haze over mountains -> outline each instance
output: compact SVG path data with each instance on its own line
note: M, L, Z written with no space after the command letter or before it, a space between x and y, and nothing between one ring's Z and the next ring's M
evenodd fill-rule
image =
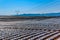
M25 14L15 15L18 16L60 16L60 13L51 13L41 14L35 13L37 14L30 13L32 14Z

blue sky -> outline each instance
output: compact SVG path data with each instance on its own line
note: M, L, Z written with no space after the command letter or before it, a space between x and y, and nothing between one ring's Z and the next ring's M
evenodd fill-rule
M56 12L60 12L60 0L0 0L0 15L9 15L16 14L16 11L20 11L20 14L25 13L47 13Z

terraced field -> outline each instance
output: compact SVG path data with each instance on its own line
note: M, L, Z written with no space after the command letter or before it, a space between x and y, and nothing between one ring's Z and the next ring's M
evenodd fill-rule
M38 21L31 20L19 21L14 21L10 22L12 21L8 22L1 22L0 20L0 40L59 40L60 38L60 24L59 26L60 22L60 20L59 22L60 18L57 19L55 18L52 19L50 19Z

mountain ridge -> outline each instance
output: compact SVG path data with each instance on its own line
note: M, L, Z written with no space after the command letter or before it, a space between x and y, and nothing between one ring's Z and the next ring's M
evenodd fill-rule
M40 14L35 14L31 13L33 14L25 14L15 15L18 16L60 16L60 13L52 13Z

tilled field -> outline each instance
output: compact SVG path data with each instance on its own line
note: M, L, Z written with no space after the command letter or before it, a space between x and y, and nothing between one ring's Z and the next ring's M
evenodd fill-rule
M0 40L59 40L60 36L60 31L55 31L43 30L26 30L14 29L8 29L10 30L5 29L4 31L4 29L0 31Z
M50 19L49 18L47 22L46 20L40 21L34 21L30 20L24 21L16 21L12 22L14 21L10 22L1 22L0 20L0 40L59 40L60 38L60 24L59 26L60 23L57 21L53 21L51 22L52 19ZM56 20L55 18L54 20ZM59 19L58 18L58 20L59 20ZM50 20L50 23L49 21Z

